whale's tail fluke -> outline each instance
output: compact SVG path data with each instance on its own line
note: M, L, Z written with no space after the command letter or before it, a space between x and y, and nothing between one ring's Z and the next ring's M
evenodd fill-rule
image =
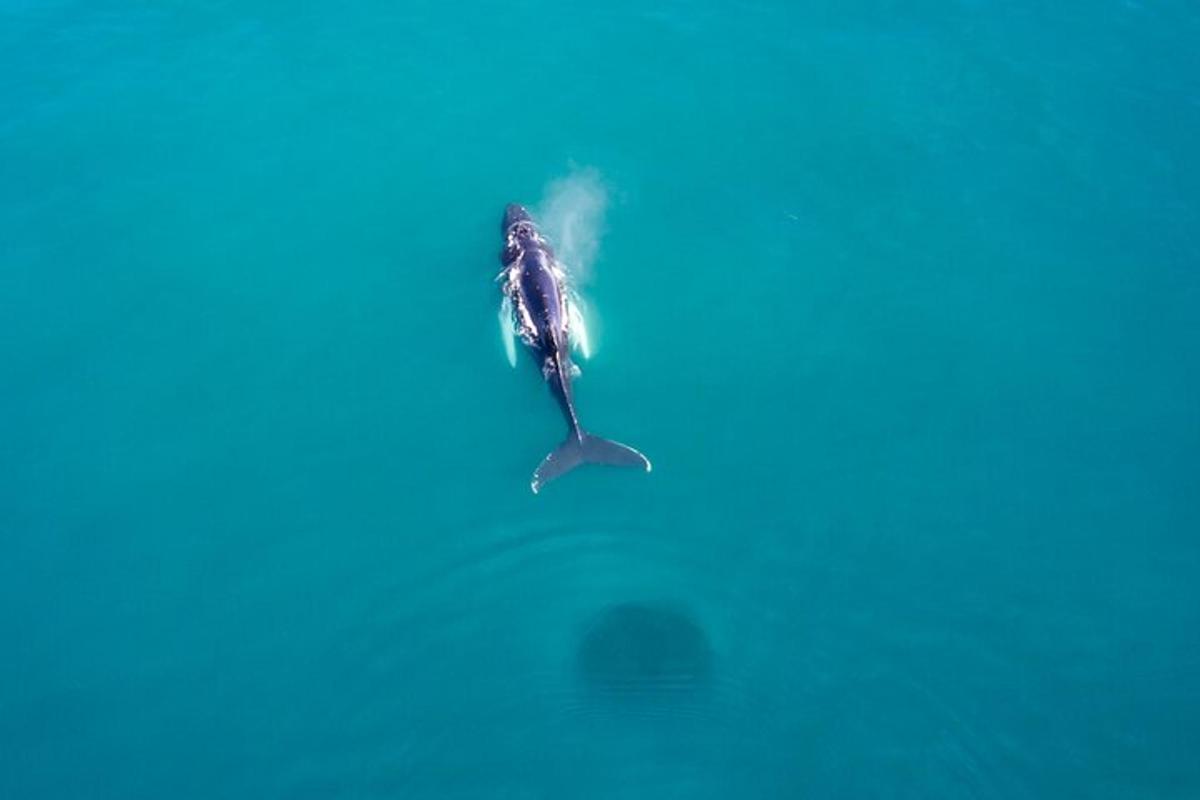
M535 472L531 484L532 491L536 494L547 483L581 465L587 463L640 468L649 472L652 466L649 460L640 452L623 444L580 432L579 436L572 434L545 458Z

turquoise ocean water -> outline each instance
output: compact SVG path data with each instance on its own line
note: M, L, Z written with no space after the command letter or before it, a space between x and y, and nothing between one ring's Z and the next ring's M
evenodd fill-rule
M1194 798L1200 796L1200 150L1200 11L1193 2L887 2L328 3L0 0L0 798ZM495 328L500 211L511 201L581 210L594 352L575 391L585 425L645 450L656 466L651 476L592 468L531 495L528 475L564 430L533 368L509 369Z

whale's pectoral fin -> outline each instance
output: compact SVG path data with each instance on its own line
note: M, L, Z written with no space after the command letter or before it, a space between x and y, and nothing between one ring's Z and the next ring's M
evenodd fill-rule
M644 455L629 446L581 432L579 438L572 435L545 458L534 474L531 483L531 489L536 494L545 484L583 464L587 463L636 468L651 472L651 463Z
M498 314L501 336L507 359L512 367L516 367L517 359L514 320L511 299L506 295L501 302Z
M567 302L567 307L569 323L568 327L571 345L577 350L584 359L590 358L591 350L587 329L578 301L571 297Z

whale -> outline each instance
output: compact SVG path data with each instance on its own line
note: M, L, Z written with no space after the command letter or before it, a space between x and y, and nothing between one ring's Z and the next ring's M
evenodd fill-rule
M530 486L535 495L547 484L586 463L638 469L651 472L651 460L633 447L589 433L581 426L575 405L572 381L581 373L573 357L576 352L586 359L590 354L590 344L578 297L565 268L558 260L550 243L540 230L529 211L521 204L511 203L506 206L502 220L503 246L500 254L501 270L497 277L502 297L498 316L506 355L511 366L516 366L518 340L533 359L562 413L567 429L567 437L544 458L533 474Z

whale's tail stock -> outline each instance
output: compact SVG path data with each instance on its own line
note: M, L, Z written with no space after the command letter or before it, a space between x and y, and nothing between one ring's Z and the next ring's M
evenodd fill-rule
M549 453L535 471L531 483L531 489L536 495L544 485L583 464L598 464L614 466L640 468L647 472L651 471L652 465L644 455L635 449L623 444L579 431L577 436L574 432L554 450Z

